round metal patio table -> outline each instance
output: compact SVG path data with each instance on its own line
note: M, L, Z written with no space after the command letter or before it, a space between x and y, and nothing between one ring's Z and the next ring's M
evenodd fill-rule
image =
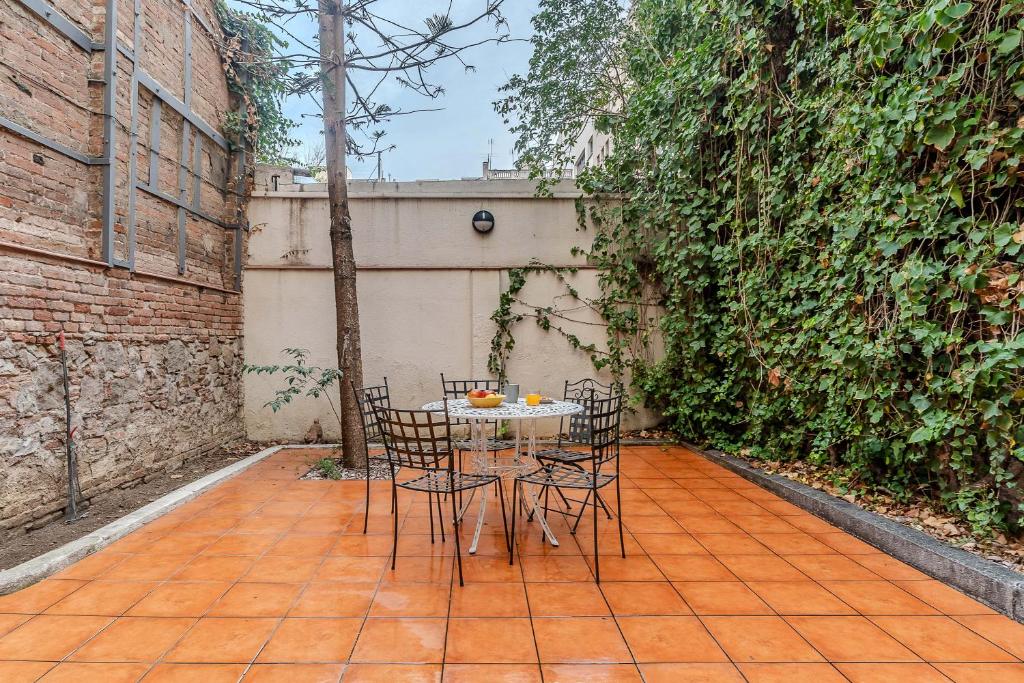
M509 477L536 465L536 419L541 418L551 418L568 416L584 411L581 404L558 400L529 407L523 398L514 403L503 403L494 408L477 408L471 405L467 399L449 399L448 404L448 418L470 420L471 438L474 445L473 462L476 471ZM487 449L487 434L486 423L498 420L507 420L515 423L515 450L511 457L501 458L497 452L490 454ZM476 554L485 516L489 487L475 488L459 513L459 520L465 514L478 489L481 493L478 517L469 554ZM556 547L560 544L546 521L537 496L534 492L526 490L526 497L533 516L539 521L549 542ZM444 401L433 401L422 406L423 410L439 413L444 411ZM523 423L526 427L526 448L525 457L522 449Z

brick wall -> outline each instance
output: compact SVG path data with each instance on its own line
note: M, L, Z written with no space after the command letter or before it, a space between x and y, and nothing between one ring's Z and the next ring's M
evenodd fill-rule
M179 207L143 191L135 190L135 245L129 243L132 47L135 20L133 0L118 0L117 38L124 50L118 55L113 157L115 258L135 261L131 268L112 265L103 259L103 164L85 164L0 125L0 537L38 526L60 514L65 493L63 389L55 339L61 328L66 331L82 490L86 498L135 482L241 437L241 298L235 291L235 240L245 236L192 212L185 212L184 273L179 272ZM0 116L92 158L103 158L104 51L85 50L15 0L0 3ZM217 131L231 105L215 41L202 24L217 27L211 0L192 1L192 89L186 94L184 72L186 4L179 0L143 0L138 66ZM228 223L234 222L233 200L225 189L235 166L228 152L190 126L166 103L160 107L160 141L156 178L150 179L150 130L156 96L140 85L137 104L137 180L177 198L183 129L188 128L188 164L192 164L193 136L200 135L200 205L203 213ZM60 0L59 12L98 43L104 42L105 0ZM184 200L193 202L193 177L188 176Z

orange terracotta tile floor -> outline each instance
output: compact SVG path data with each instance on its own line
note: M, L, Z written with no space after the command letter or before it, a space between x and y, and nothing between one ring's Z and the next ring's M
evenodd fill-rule
M430 544L428 506L423 495L400 492L401 538L396 572L389 569L391 521L387 482L375 482L369 534L362 535L364 482L298 481L319 453L299 449L284 451L47 580L0 599L0 681L202 681L388 681L815 681L1024 681L1024 628L682 447L633 447L624 450L622 490L627 558L618 557L616 525L602 516L597 533L603 552L600 587L593 582L591 550L595 533L589 515L574 538L560 515L550 519L563 544L556 549L542 542L539 526L519 521L516 564L508 566L497 508L491 509L477 556L464 558L466 586L458 587L451 540Z

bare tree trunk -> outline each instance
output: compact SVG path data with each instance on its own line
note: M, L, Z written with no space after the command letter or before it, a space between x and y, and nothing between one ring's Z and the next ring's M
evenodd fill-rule
M344 25L343 0L319 0L319 24L326 161L330 211L330 235L335 293L338 365L344 376L340 388L340 410L344 464L349 467L361 465L364 461L361 415L349 384L362 385L361 346L351 219L347 188L346 157L346 129Z

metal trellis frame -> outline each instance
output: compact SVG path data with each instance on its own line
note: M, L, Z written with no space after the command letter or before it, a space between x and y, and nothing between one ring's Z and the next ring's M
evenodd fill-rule
M135 270L136 224L136 208L137 194L135 190L137 174L137 162L139 125L138 118L138 94L139 88L138 69L138 56L141 50L141 30L142 0L134 0L133 15L133 47L132 72L130 90L130 124L129 165L128 228L127 243L129 268Z
M114 211L116 188L116 120L117 60L118 52L115 48L117 43L118 4L117 0L107 0L104 30L104 61L103 134L105 166L103 177L102 204L102 251L103 259L107 264L130 268L132 264L116 259L114 252L114 228L116 219Z
M224 221L202 210L201 203L203 136L229 154L228 163L238 161L236 182L244 182L245 164L245 147L232 155L232 147L227 139L192 110L192 37L194 20L210 35L216 35L213 27L192 5L192 0L182 0L184 24L184 100L179 99L138 64L141 52L143 0L133 0L134 20L131 48L117 40L118 0L107 0L103 40L98 43L45 0L16 0L22 5L86 53L104 52L103 77L103 151L101 157L85 154L0 115L0 127L82 164L103 166L101 221L103 261L109 265L134 270L136 226L136 191L141 190L176 207L178 211L178 272L185 273L187 213L235 233L234 255L235 287L240 285L242 230L248 229L238 212L233 222ZM128 180L127 259L116 256L116 224L115 200L117 181L117 76L119 55L131 63ZM159 190L159 162L162 108L165 104L182 118L183 135L179 158L179 179L176 196ZM138 181L139 86L153 93L149 133L149 176L147 184ZM192 198L188 197L188 176L192 178Z
M43 0L20 0L23 5L60 33L76 44L83 50L89 53L103 49L103 44L94 43L89 35L83 31L57 11L53 6Z

